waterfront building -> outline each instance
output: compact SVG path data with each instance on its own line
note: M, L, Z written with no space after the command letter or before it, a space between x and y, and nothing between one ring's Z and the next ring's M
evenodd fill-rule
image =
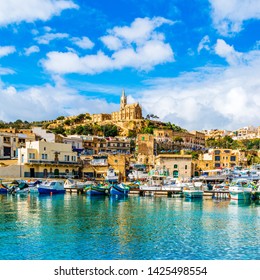
M161 169L166 170L168 175L177 178L178 178L182 180L187 180L191 178L193 174L193 170L192 157L191 155L187 155L181 154L182 155L172 154L161 154L155 157L155 169Z
M115 171L115 173L119 178L120 181L125 181L126 179L126 174L129 168L130 157L129 155L119 154L99 154L101 155L83 156L81 157L83 162L83 170L82 170L84 177L91 178L97 180L104 180L107 174L108 169L111 168Z
M27 142L25 148L18 149L18 165L23 166L23 174L21 174L22 177L45 178L49 176L54 176L56 177L74 175L78 175L80 170L81 164L78 160L77 153L72 151L72 147L71 144L57 143L48 142L44 141L34 141L32 142Z
M35 135L31 130L25 129L14 129L11 128L7 129L0 129L0 159L7 159L16 158L17 156L17 149L21 147L24 147L26 142L33 141L35 140Z

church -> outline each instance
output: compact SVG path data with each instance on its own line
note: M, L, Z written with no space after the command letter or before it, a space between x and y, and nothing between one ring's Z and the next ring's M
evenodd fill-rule
M122 94L120 101L120 110L117 112L113 112L111 115L111 119L114 121L126 121L138 119L142 119L142 109L139 103L129 104L127 104L127 95L126 97L125 92L123 89Z
M107 120L118 121L127 121L139 119L142 119L142 109L139 103L127 104L127 95L126 97L125 92L123 89L122 94L120 100L120 110L116 112L112 112L112 114L93 114L91 119L95 122L99 122Z

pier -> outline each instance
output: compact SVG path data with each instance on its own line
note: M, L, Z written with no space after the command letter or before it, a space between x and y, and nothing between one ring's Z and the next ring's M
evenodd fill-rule
M77 188L73 187L75 188L69 187L65 187L66 194L67 193L73 194L71 193L83 194L84 192L83 188Z
M181 191L175 190L155 190L151 189L151 190L146 189L144 190L136 188L132 189L130 189L129 194L130 195L149 196L160 196L177 197L181 197L183 196L183 192L180 190ZM230 194L228 190L207 190L206 192L205 190L203 196L205 197L209 197L217 199L228 199L230 198Z

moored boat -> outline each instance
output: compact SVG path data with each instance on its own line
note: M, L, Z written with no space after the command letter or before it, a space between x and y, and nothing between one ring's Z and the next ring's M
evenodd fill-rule
M46 181L41 184L38 185L38 190L39 194L63 194L65 193L64 184L62 181L56 181L52 180L54 181Z
M192 185L188 185L188 183L183 189L183 194L185 197L186 198L203 198L204 191Z
M88 185L85 189L85 191L86 195L93 196L100 196L104 195L103 196L108 194L109 192L109 186L107 185L97 184L99 185L92 184L90 185Z
M8 190L8 187L6 185L2 184L2 180L0 178L0 194L7 194Z
M235 181L234 181L229 188L230 196L232 200L247 200L251 199L252 191L252 187L253 185L246 179L239 179Z
M109 167L109 169L108 169L106 177L105 176L106 181L111 182L118 182L119 176L118 176L113 168Z
M129 187L121 183L122 184L113 184L110 188L110 195L126 195L124 196L128 195L129 191Z

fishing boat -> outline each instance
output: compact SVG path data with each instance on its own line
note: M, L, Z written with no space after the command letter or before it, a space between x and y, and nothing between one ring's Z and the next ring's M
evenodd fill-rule
M128 195L129 191L129 187L121 183L122 184L113 184L110 188L110 192L109 192L111 196L118 195L118 196L120 195L124 195L124 196Z
M243 179L238 179L232 182L229 188L230 196L232 200L249 200L251 197L252 190L252 186L251 182L246 179L242 178Z
M8 193L12 194L23 193L28 193L29 189L29 186L25 181L21 180L19 181L15 180L9 184L8 187Z
M85 189L85 191L86 195L93 196L103 196L109 194L109 186L105 184L90 184L92 185L88 185Z
M105 180L109 182L118 182L118 178L119 178L114 169L110 167L109 168L107 172L107 176L106 174Z
M8 187L6 185L2 184L2 179L0 179L0 194L7 194L8 190Z
M53 181L46 181L41 184L38 185L38 190L39 194L63 194L65 193L64 184L62 181L57 181L51 180Z
M183 194L185 197L186 198L203 198L204 191L192 184L186 184L186 185L183 189Z

